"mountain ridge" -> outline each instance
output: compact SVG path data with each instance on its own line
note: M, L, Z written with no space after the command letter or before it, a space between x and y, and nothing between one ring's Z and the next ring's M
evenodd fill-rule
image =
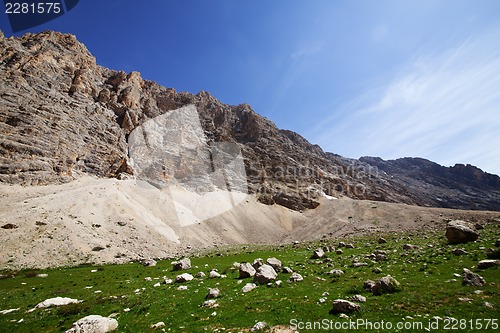
M196 95L164 87L152 81L142 79L138 72L127 73L101 67L83 44L72 35L50 32L27 34L19 38L5 38L0 32L0 73L4 78L0 92L0 183L47 184L71 181L78 173L87 173L103 177L119 177L134 173L128 154L128 135L148 120L187 105L195 105L208 142L229 142L238 145L243 154L250 191L263 204L278 204L297 211L316 208L323 195L437 207L500 211L500 177L486 173L475 167L458 165L449 170L431 161L416 158L387 161L371 157L352 159L324 151L297 133L279 128L268 119L259 115L247 103L233 106L222 103L209 93L202 90ZM174 175L175 170L167 170Z

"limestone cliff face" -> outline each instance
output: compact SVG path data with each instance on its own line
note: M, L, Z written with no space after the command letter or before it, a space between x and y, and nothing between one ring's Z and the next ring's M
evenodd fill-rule
M255 193L261 203L279 204L295 210L316 208L319 195L346 196L353 198L447 207L500 210L500 187L497 182L492 186L474 192L473 186L469 186L467 191L442 189L439 200L434 200L431 191L422 190L432 179L420 179L410 187L398 177L394 178L387 169L379 171L381 165L369 159L359 161L324 152L319 146L313 145L296 133L279 129L269 120L259 115L247 104L232 106L222 103L208 93L202 91L195 95L174 90L143 79L138 72L128 73L110 70L97 65L94 57L74 36L51 32L45 32L38 34L27 34L20 38L6 38L0 33L0 75L2 79L0 87L0 181L33 185L66 182L79 173L87 173L105 177L118 177L122 174L134 174L129 158L129 135L148 121L164 114L188 105L195 105L208 144L215 142L235 143L243 153L250 193ZM182 173L182 168L190 168L179 158L177 164L165 171L173 177ZM455 172L456 182L460 183L460 175Z

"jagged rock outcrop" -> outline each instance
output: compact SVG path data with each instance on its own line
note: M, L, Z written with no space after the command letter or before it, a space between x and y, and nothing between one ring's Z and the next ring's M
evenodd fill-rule
M243 154L249 192L255 194L263 204L277 204L299 211L316 208L322 195L345 196L353 198L445 207L500 210L500 181L497 176L485 174L471 167L457 167L443 176L441 172L412 173L403 167L391 168L379 160L367 158L356 160L324 152L319 146L311 144L297 133L277 128L271 121L259 115L247 104L232 106L222 103L208 93L203 91L195 95L160 86L154 82L142 79L138 72L127 73L100 67L87 49L71 35L48 31L38 34L27 34L20 38L6 38L0 33L0 74L2 78L0 89L0 183L42 184L68 182L81 172L104 177L118 177L135 172L129 156L129 135L148 121L174 110L191 105L196 108L207 145L216 142L228 142L236 145ZM181 177L193 167L187 159L177 159L173 165L165 170L165 178Z

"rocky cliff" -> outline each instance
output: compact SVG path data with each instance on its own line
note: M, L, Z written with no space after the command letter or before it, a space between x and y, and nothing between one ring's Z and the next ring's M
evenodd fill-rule
M242 152L250 191L264 204L277 204L299 211L317 207L319 197L324 195L432 206L471 209L500 210L500 182L498 176L487 174L476 168L456 166L450 170L418 160L399 160L395 162L386 162L376 158L350 159L323 151L319 146L311 144L297 133L277 128L272 122L256 113L248 104L233 106L222 103L208 93L202 91L195 95L160 86L154 82L142 79L138 72L127 73L100 67L83 44L79 43L74 36L52 32L45 32L38 34L27 34L20 38L5 38L0 32L0 74L2 78L0 89L0 182L33 185L67 182L82 172L103 177L121 177L135 172L129 156L129 135L149 120L189 105L195 106L208 145L214 142L228 142L237 145ZM178 160L175 164L165 169L165 177L180 177L181 171L190 168L189 162Z

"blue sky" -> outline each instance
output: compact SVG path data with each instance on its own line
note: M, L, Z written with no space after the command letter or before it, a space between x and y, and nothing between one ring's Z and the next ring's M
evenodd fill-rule
M36 32L48 29L75 34L92 52L100 65L118 70L139 71L144 78L178 90L196 93L201 90L209 91L221 101L230 104L250 103L255 111L272 120L281 128L294 130L324 149L347 157L378 156L387 159L409 156L423 157L447 166L457 163L471 163L491 173L500 173L500 0L407 1L263 0L242 1L234 0L188 0L112 1L80 0L78 6L62 17L30 30ZM13 35L3 11L0 15L0 29L8 36Z

